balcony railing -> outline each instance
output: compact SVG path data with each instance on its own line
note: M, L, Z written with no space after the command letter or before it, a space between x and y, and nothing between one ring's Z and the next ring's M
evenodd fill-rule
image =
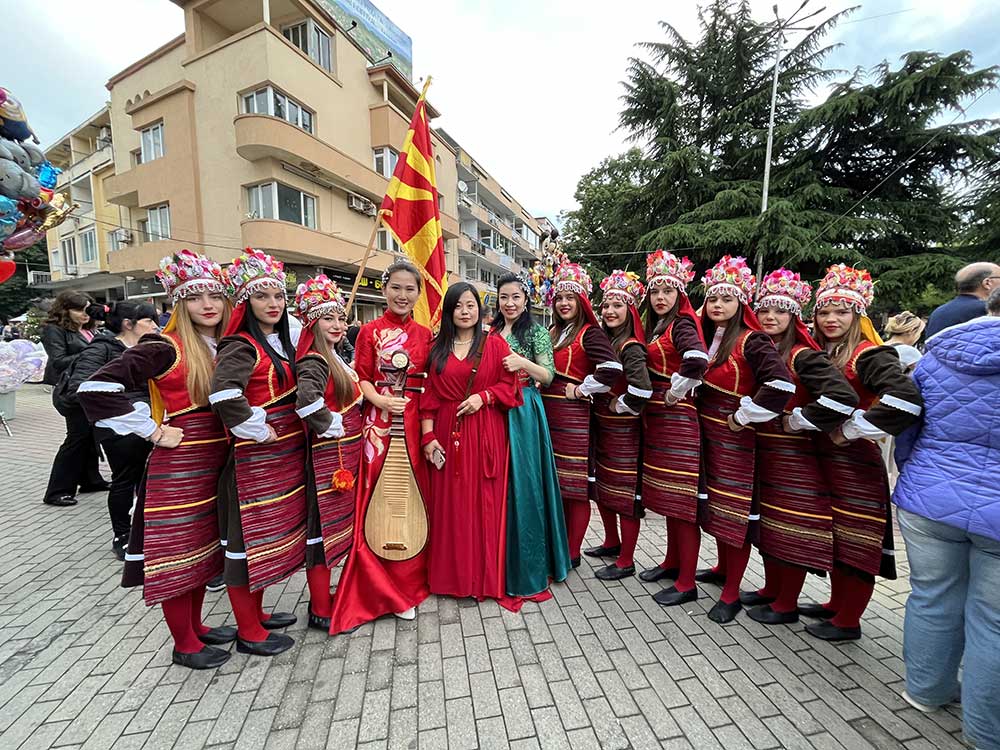
M28 285L31 286L50 283L52 279L52 275L51 272L47 272L28 270Z

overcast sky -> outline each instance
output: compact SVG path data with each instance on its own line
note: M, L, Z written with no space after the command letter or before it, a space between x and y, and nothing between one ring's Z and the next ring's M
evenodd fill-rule
M636 42L663 38L657 22L665 19L691 39L697 34L696 1L619 0L601 3L574 0L376 0L376 4L413 39L414 76L434 75L430 99L444 115L434 123L448 131L530 211L555 218L559 211L574 207L573 193L579 177L603 158L627 148L623 134L616 130L621 82ZM22 6L16 31L7 30L0 51L1 84L21 99L40 138L46 146L97 111L108 98L104 85L110 76L183 31L183 12L170 0L50 0ZM929 49L945 53L964 48L974 51L977 66L1000 64L1000 39L990 2L966 0L869 0L830 38L844 45L829 60L831 67L852 69L891 60L912 49ZM967 113L969 117L1000 116L1000 93L990 92ZM773 0L751 0L758 19L769 19ZM850 6L851 2L811 0L811 6L826 5L830 11ZM779 0L779 11L791 12L801 0Z

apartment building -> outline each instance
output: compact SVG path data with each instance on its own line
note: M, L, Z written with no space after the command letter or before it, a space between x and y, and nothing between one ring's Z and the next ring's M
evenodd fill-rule
M115 214L106 231L93 228L99 259L83 266L82 240L77 239L75 269L107 273L108 297L156 297L159 292L152 278L161 257L185 247L198 247L224 263L248 245L275 254L298 279L322 271L349 287L371 234L374 211L385 192L420 92L391 62L375 60L323 7L331 0L171 0L185 11L185 32L108 80L110 102L105 125L111 138L100 140L101 170L95 171L97 156L86 157L95 201L106 201ZM505 269L518 267L538 245L537 225L517 202L447 135L433 134L447 266L453 278L470 278L485 295L491 282ZM381 231L360 288L357 310L364 321L381 311L380 275L398 249L388 232ZM54 245L53 268L70 268L62 235ZM69 137L68 163L87 150L76 130ZM75 165L68 184L79 181ZM428 103L432 119L439 113Z

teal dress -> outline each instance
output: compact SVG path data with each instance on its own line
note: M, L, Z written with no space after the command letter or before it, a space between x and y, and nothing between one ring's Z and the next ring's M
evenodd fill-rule
M550 581L563 581L571 569L565 520L548 426L541 397L535 384L529 381L524 384L522 405L508 412L510 455L507 512L506 591L511 596L531 596L547 589ZM506 339L512 351L554 372L553 349L548 331L537 323L529 333L527 349L512 335Z

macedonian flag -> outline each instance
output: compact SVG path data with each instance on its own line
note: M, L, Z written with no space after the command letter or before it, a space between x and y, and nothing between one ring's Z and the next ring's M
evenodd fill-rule
M430 80L429 76L416 106L395 170L380 208L383 223L393 234L408 256L420 270L423 277L422 293L412 314L417 322L436 330L440 323L443 298L447 285L443 238L438 205L438 191L436 185L435 163L425 99Z

